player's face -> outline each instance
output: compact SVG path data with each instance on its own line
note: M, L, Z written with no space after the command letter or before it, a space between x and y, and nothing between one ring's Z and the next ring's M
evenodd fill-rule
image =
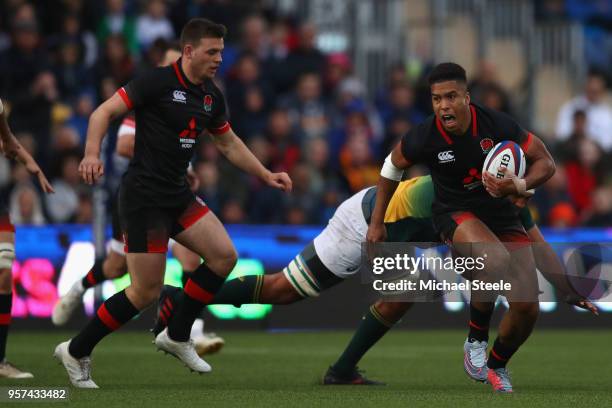
M457 81L444 81L431 85L431 94L433 111L440 121L445 130L452 133L462 133L466 130L470 120L469 109L470 98L465 84Z
M222 61L222 52L224 48L224 40L221 38L202 38L196 46L187 45L184 51L184 55L191 65L192 71L198 78L203 79L213 78Z

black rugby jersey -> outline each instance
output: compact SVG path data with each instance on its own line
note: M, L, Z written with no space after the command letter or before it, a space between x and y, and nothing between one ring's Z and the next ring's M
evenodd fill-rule
M130 194L148 201L140 204L151 204L163 206L175 206L192 196L186 178L187 167L205 129L214 134L220 134L229 130L224 96L209 78L200 85L192 84L181 69L181 59L169 66L156 68L136 78L117 91L130 110L134 109L137 126L135 141L134 156L123 179L125 190L138 194Z
M460 136L450 134L445 131L440 121L435 115L431 115L422 123L414 128L402 138L401 145L402 154L412 164L422 163L430 169L434 186L434 199L431 209L434 215L456 210L487 211L517 211L507 198L494 198L485 190L481 178L482 167L487 154L498 142L509 140L517 142L525 152L533 136L522 128L509 115L474 104L470 104L471 123L466 133Z

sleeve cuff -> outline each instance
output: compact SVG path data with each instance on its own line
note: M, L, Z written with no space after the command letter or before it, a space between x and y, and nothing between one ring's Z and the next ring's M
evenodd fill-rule
M117 92L122 99L126 105L130 110L133 109L133 104L126 91L124 87L121 87Z
M225 133L231 129L230 123L226 121L224 124L217 128L213 128L209 129L210 132L215 135L219 135Z

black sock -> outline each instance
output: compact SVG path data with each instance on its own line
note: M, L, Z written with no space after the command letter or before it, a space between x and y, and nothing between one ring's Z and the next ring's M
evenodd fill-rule
M103 273L103 265L104 259L97 259L91 269L87 274L82 280L82 286L86 289L94 286L102 282L106 279Z
M373 304L363 318L356 332L344 352L332 367L334 371L340 375L348 376L355 369L358 362L367 351L396 323L387 321L379 314Z
M169 337L175 341L183 342L189 340L190 331L194 321L205 305L210 304L216 294L224 283L225 278L216 274L203 263L195 271L188 280L170 321L168 325L168 331Z
M210 303L212 304L231 304L239 308L243 304L258 303L263 286L264 279L264 275L249 275L226 281Z
M7 294L0 294L0 363L4 360L6 351L6 347L8 332L11 321L12 294L12 293Z
M181 278L183 289L186 285L188 280L193 273L193 271L191 271L183 270Z
M95 315L80 333L71 340L69 348L70 354L77 359L82 357L91 355L93 349L99 341L107 335L116 330L139 313L127 297L124 290L115 294L100 306Z
M468 337L469 341L475 340L478 341L488 341L489 335L489 326L494 307L489 310L484 312L476 308L470 304L470 313L469 330Z
M518 349L520 347L515 347L503 344L498 337L495 341L490 351L489 357L487 363L487 367L493 369L501 368L505 367L508 361L512 356Z

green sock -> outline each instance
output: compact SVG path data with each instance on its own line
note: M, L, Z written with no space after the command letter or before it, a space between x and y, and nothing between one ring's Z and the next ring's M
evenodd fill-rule
M226 281L210 303L211 304L231 304L237 307L243 304L258 303L263 284L263 275L249 275Z
M332 367L335 372L341 375L349 375L355 368L358 362L363 356L394 324L385 320L379 313L373 304L363 318L356 332L345 350L337 361Z

